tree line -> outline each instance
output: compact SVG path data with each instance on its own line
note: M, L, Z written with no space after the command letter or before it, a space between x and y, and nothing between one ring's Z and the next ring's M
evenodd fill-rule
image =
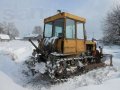
M42 38L43 32L42 27L40 26L35 26L33 29L32 33L35 34L37 34L41 36Z
M105 44L120 44L120 5L119 5L115 6L115 7L110 10L112 11L109 11L104 19L103 26L103 36L104 34L103 40Z
M18 37L20 33L19 32L19 31L16 26L13 22L1 22L0 25L0 34L5 34L9 35L10 39L15 39L15 37ZM39 36L42 37L42 30L41 26L34 26L32 33L35 34L41 35Z
M16 39L14 38L19 36L19 32L14 23L12 22L3 22L1 23L0 24L0 34L6 34L10 36L10 39Z

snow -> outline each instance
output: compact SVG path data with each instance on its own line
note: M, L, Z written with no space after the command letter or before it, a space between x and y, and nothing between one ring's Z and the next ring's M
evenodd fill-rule
M40 35L38 34L29 34L24 37L36 37Z
M15 83L12 79L2 72L0 70L0 82L1 80L0 86L0 90L29 90L27 89L26 89L22 87L21 87Z
M15 37L16 41L17 40L23 39L20 37Z
M20 60L27 60L25 59L29 57L27 56L30 56L34 47L32 46L30 42L26 41L13 40L13 41L8 42L4 42L0 43L0 52L6 54L10 55L14 61L15 60L17 62L21 61L20 62L22 61Z
M10 39L10 37L8 35L4 34L0 34L0 39Z
M103 51L104 53L108 53L113 55L113 59L114 61L113 62L114 66L119 67L120 65L120 46L109 46L105 47L102 48L104 48Z
M56 37L46 38L45 40L45 44L46 46L50 43L54 44L55 40L59 37L54 36Z
M60 84L52 85L44 85L44 81L43 83L39 78L39 76L32 76L30 73L26 72L28 69L24 63L29 57L31 55L33 47L28 41L12 40L14 41L5 42L1 42L0 45L0 90L107 90L105 89L114 90L119 90L120 86L119 84L120 82L120 46L104 46L104 53L114 54L113 55L113 67L108 66L106 67L90 71L88 73L68 79L68 81ZM45 69L45 64L43 63L38 64L40 65L36 65L35 69L40 71L38 72L44 73ZM36 79L35 81L33 80Z
M24 61L27 59L32 52L33 47L32 46L29 42L24 41L12 40L14 41L6 42L2 42L0 43L0 90L26 90L23 86L26 81L25 81L27 77L26 76L22 74L25 68L26 70L26 67L24 67L23 62ZM6 85L8 86L7 82L8 84L9 82L9 87L6 87ZM4 82L2 81L3 80L4 80ZM2 79L1 78L4 78Z
M36 63L35 68L36 71L40 72L40 73L44 73L46 69L45 63ZM40 67L40 66L42 66ZM42 68L41 68L42 67Z
M88 87L81 87L82 90L119 90L120 85L119 87L119 85L120 81L119 83L120 79L114 79L112 80L107 81L103 84L99 85L90 85L88 89ZM79 90L81 89L77 89L75 90ZM115 82L117 83L114 83Z

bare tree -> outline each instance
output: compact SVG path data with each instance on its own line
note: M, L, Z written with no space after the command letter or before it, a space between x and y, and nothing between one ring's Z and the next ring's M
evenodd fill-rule
M4 33L4 32L1 22L0 25L0 33Z
M104 20L103 26L103 30L104 38L103 38L105 42L109 43L113 43L114 44L118 42L119 40L120 42L120 6L117 6L113 8L111 12L108 12L107 16Z
M9 23L5 22L4 22L0 24L0 33L8 34L9 35L11 39L13 39L18 36L19 36L19 32L16 27L14 23L10 22Z
M36 34L42 35L42 30L41 26L35 26L33 32L31 33Z
M5 34L6 34L5 26L4 23L0 23L0 33Z
M8 35L9 35L11 39L13 39L18 36L19 36L19 32L14 23L8 23L7 30L8 28L7 32L8 30Z

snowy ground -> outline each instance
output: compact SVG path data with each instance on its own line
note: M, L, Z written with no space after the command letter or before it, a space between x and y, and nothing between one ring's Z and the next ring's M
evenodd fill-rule
M0 90L74 90L107 90L105 89L114 90L119 90L120 86L119 84L120 82L120 46L114 46L108 47L110 46L104 46L104 53L108 53L113 54L113 62L114 66L112 67L108 67L102 68L95 70L93 70L83 75L79 76L77 76L68 80L67 82L55 85L49 86L51 85L46 85L42 84L45 82L41 82L38 78L40 78L36 76L32 77L30 74L26 73L27 68L24 64L24 61L28 59L32 52L33 46L27 41L11 41L9 42L0 42ZM34 81L33 78L35 79L35 77L37 81Z

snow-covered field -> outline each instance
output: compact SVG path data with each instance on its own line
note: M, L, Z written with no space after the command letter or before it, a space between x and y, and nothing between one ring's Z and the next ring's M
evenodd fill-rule
M0 42L0 90L74 90L107 90L105 89L114 90L119 90L120 88L120 84L119 86L120 80L120 46L114 46L108 47L110 46L104 46L104 53L108 53L113 54L113 67L108 67L102 68L95 70L93 70L83 75L74 77L75 78L70 78L67 82L55 85L45 85L43 81L42 83L39 78L37 81L34 81L33 78L38 78L37 76L32 77L32 75L31 75L26 72L27 70L27 68L25 64L24 66L24 61L28 59L32 52L32 50L34 47L27 41L11 41L9 42Z

